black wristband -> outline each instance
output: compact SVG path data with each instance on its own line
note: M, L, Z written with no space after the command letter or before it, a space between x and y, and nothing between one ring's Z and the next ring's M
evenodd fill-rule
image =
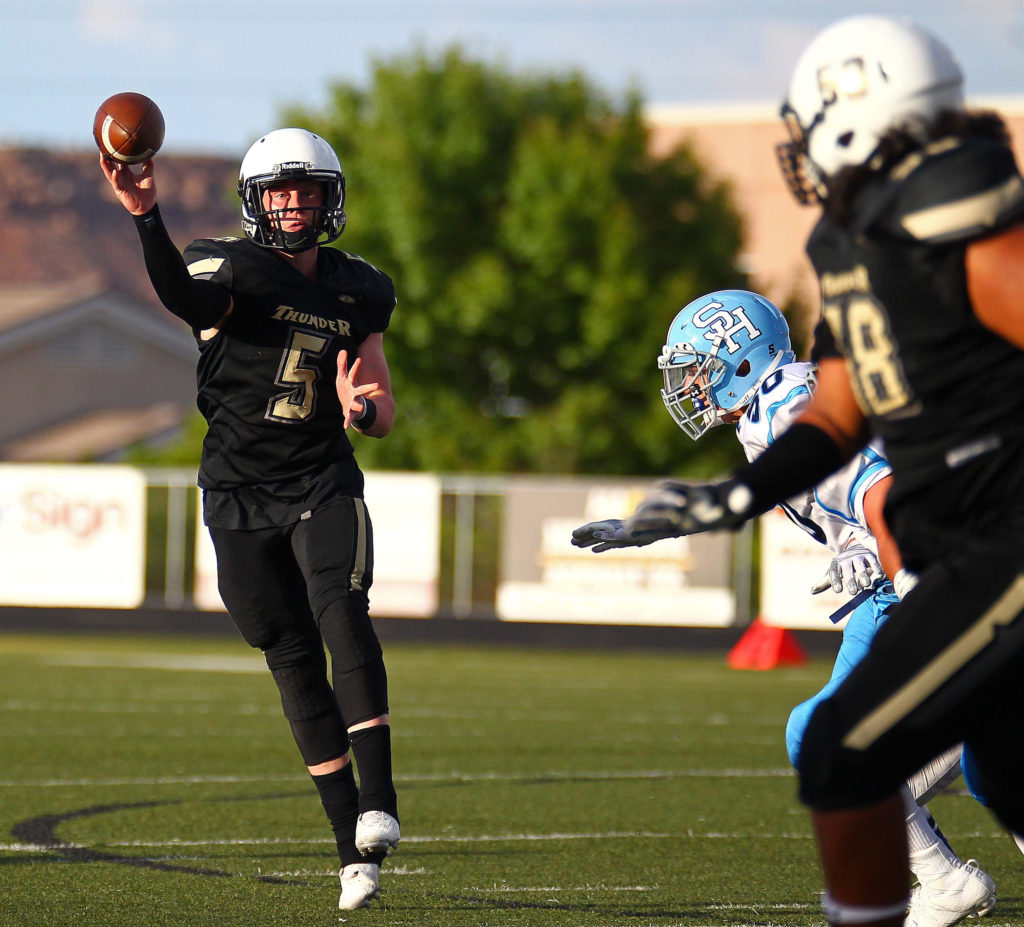
M159 205L155 203L151 209L142 215L131 215L139 231L140 236L148 232L153 232L164 228L161 214L159 209Z
M845 463L847 459L832 438L821 429L810 424L798 423L787 430L760 456L733 473L734 480L750 488L753 498L747 510L748 515L761 514L794 495L815 486Z
M358 426L360 431L366 431L373 425L376 420L377 414L377 409L375 404L372 399L364 396L361 399L364 405L363 410L358 417L352 419L352 424Z

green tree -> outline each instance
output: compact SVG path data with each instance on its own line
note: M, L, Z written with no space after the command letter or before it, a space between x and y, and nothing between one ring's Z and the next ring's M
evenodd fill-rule
M725 185L713 182L688 146L655 159L637 95L612 100L576 72L552 75L516 74L452 48L433 57L419 51L375 64L368 89L335 83L322 110L292 109L282 123L307 127L331 141L347 175L349 224L338 246L364 256L394 277L400 302L385 340L398 408L395 430L384 442L352 435L366 467L439 471L713 475L743 458L729 428L717 429L696 445L680 433L661 405L656 358L674 312L703 291L745 284L736 264L742 227ZM180 445L155 453L137 448L136 459L154 464L169 455L198 457L199 442L187 434Z
M698 448L681 435L661 405L656 357L677 308L705 290L744 283L736 262L742 230L725 185L713 183L688 147L681 147L665 158L653 158L638 96L613 101L578 74L518 75L452 48L434 57L420 51L375 64L369 90L336 83L323 110L292 109L286 121L319 132L335 146L348 177L350 223L339 246L363 255L394 277L400 302L385 341L399 412L394 433L382 443L356 437L360 459L366 466L434 470L629 474L673 472L712 473L738 459L736 442L729 434L712 434Z

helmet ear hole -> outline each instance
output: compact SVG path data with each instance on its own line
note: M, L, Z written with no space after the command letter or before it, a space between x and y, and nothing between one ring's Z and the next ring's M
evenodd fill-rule
M742 377L748 376L751 370L750 360L744 359L737 368L736 372L737 376Z

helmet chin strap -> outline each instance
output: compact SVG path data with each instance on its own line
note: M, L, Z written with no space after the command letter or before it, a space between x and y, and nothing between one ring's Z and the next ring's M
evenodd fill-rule
M309 228L299 231L292 231L276 230L274 234L280 243L279 247L283 250L292 253L302 252L317 247L320 232L313 228Z

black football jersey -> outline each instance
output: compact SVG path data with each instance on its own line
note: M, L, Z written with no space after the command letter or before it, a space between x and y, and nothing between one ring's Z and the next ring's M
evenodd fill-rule
M1024 186L1010 149L990 139L944 139L915 154L858 193L851 219L842 225L824 216L809 238L807 250L820 280L824 315L815 332L815 357L844 356L859 404L883 442L897 479L892 494L901 496L997 446L1007 434L1024 429L1024 353L984 327L973 313L966 285L965 254L969 243L1019 222L1024 214Z
M218 334L206 341L197 337L199 348L197 405L209 424L203 450L198 483L205 489L216 490L300 481L352 456L352 447L342 426L343 414L335 387L337 355L346 348L350 366L368 334L386 331L395 305L394 286L388 276L360 258L332 248L320 247L316 281L305 277L280 256L243 238L195 240L183 253L191 276L220 283L231 291L234 308Z

